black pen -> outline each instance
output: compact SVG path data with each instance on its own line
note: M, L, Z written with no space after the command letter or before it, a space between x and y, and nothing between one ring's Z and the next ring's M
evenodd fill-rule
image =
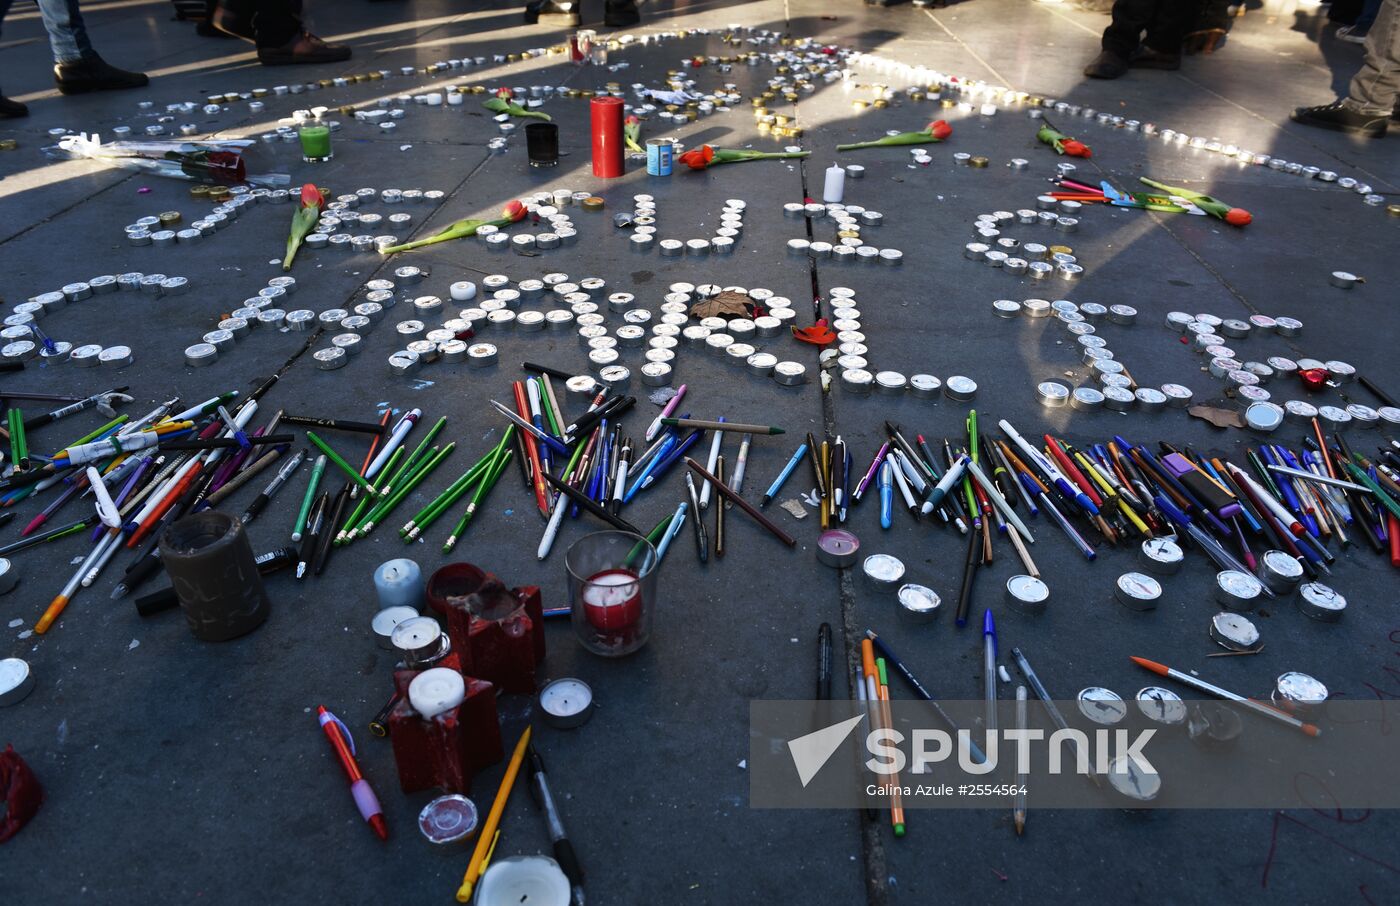
M831 696L833 651L832 646L832 631L829 623L824 622L819 626L818 644L817 700L829 700Z
M325 521L316 553L313 568L313 574L317 576L321 575L328 561L336 532L336 526L341 524L346 506L351 495L352 483L347 481L338 493Z
M306 530L303 535L298 564L296 570L296 579L304 578L309 567L314 554L318 547L325 517L325 513L329 500L329 491L322 491L316 501L309 516Z
M527 751L527 762L532 782L531 789L538 805L544 810L554 856L570 883L572 890L572 906L584 906L585 899L582 887L584 878L583 871L571 843L568 839L556 804L549 787L542 758L531 742Z
M824 478L820 452L821 448L817 446L812 434L808 432L806 436L807 447L811 454L812 470L819 498L828 498L828 492Z
M281 421L288 424L327 430L336 430L381 436L385 434L388 424L309 416L297 415L282 413Z
M301 450L296 453L291 460L284 464L278 473L259 495L251 502L248 508L241 517L241 521L245 526L255 519L301 464L305 457L307 451Z
M172 608L178 605L178 597L173 587L169 587L138 597L134 602L139 616L148 617ZM283 547L267 552L256 557L254 562L260 574L266 576L291 566L297 562L297 551L290 547Z
M706 563L708 559L708 541L698 494L691 473L687 472L685 476L686 485L690 500L691 511L694 515L692 521L698 557L701 563Z

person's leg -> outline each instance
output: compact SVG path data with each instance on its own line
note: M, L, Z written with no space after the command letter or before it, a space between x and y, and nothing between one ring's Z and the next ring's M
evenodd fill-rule
M140 87L149 83L145 74L121 70L103 61L90 44L77 0L36 0L43 22L48 33L55 60L54 72L56 84L61 92L67 94L113 89Z
M1363 66L1351 82L1348 96L1327 105L1296 109L1290 117L1293 121L1308 125L1372 137L1382 137L1386 132L1389 118L1400 96L1400 0L1383 0L1366 42Z
M1104 32L1101 40L1102 52L1085 67L1084 74L1091 78L1111 79L1119 77L1127 70L1129 58L1138 47L1142 33L1151 21L1160 0L1115 0L1111 12L1111 23Z
M1159 4L1147 27L1142 46L1131 62L1134 67L1174 70L1179 69L1182 43L1200 11L1200 3L1196 0L1168 0Z
M7 119L25 117L28 113L28 107L20 102L9 99L0 94L0 119ZM1 24L12 3L12 0L0 0L0 22Z
M48 34L55 62L59 64L76 62L93 52L77 0L36 0L42 20Z
M1384 0L1369 31L1362 68L1351 81L1347 104L1359 113L1388 113L1393 109L1400 94L1400 0Z
M260 61L263 65L278 65L337 62L349 59L352 52L348 45L327 43L318 37L305 30L301 15L302 6L300 0L250 0L253 8L252 27Z

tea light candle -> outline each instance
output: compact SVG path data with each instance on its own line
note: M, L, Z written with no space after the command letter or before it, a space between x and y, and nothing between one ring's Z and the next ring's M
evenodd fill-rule
M494 860L478 882L476 897L477 906L517 906L523 902L534 906L568 906L571 898L570 884L564 872L551 857L538 855L509 857Z
M391 651L394 647L392 639L395 627L406 620L418 617L419 613L415 607L399 605L383 608L372 619L372 628L379 647Z
M593 709L593 694L591 689L583 680L567 677L549 682L540 692L538 702L547 723L556 728L575 728L587 722Z
M374 572L374 581L381 608L403 606L412 607L415 611L420 610L424 600L425 584L420 568L415 561L403 558L388 561L380 565Z
M591 625L600 631L615 632L631 626L640 618L642 605L638 577L628 570L614 569L593 575L583 589L582 596L586 617Z

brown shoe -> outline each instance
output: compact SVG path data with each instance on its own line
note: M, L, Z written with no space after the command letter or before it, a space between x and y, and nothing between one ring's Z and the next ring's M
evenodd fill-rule
M257 49L260 63L267 66L324 63L343 61L351 57L352 50L348 45L330 44L303 30L299 35L281 47Z

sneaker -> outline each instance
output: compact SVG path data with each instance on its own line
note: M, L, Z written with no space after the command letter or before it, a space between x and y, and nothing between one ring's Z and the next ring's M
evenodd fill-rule
M1311 126L1376 138L1383 137L1387 130L1388 114L1368 114L1354 111L1339 100L1331 104L1311 107L1296 108L1290 116L1292 121Z
M1110 51L1103 51L1083 69L1084 75L1090 78L1101 79L1115 79L1123 75L1127 70L1129 66L1128 60Z
M270 48L259 47L257 52L260 63L267 66L337 62L350 59L352 51L348 45L336 44L328 44L318 37L303 30L299 35L280 47Z
M1338 27L1334 35L1340 40L1356 44L1365 44L1369 31L1369 26L1346 25Z
M77 61L55 64L54 69L56 85L62 94L75 94L96 91L143 87L149 84L149 78L143 73L122 70L107 63L94 52Z
M1180 69L1182 56L1178 53L1167 53L1154 50L1144 44L1132 55L1129 65L1136 68L1171 71Z
M25 104L0 96L0 119L10 119L26 117L28 114L28 109Z

